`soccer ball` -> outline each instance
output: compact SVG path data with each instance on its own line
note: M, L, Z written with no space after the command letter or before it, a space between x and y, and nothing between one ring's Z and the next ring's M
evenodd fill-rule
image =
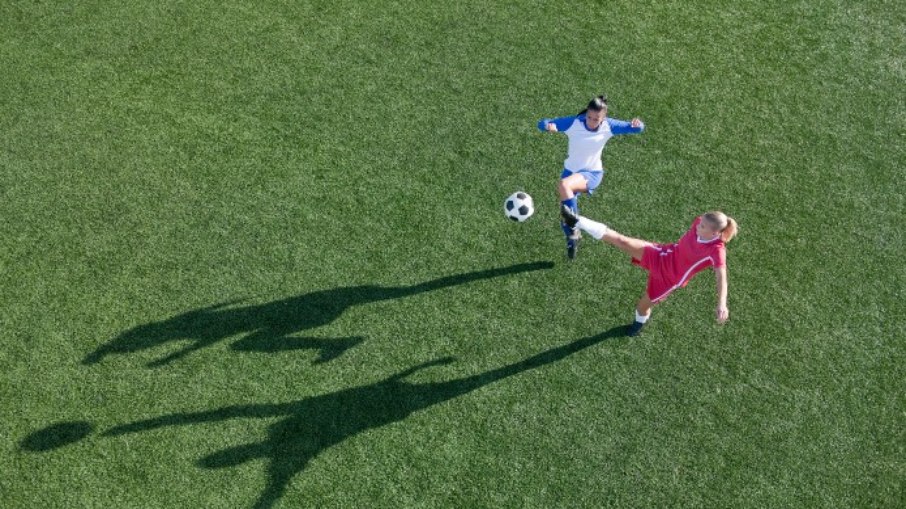
M504 209L505 215L513 221L522 222L526 220L534 214L534 206L532 197L526 193L520 191L512 194L505 200Z

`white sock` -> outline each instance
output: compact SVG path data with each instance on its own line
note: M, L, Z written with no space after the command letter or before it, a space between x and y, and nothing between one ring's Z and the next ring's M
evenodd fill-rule
M594 239L600 240L609 231L609 227L605 224L591 220L583 216L579 216L577 227L591 235Z
M640 315L637 309L635 312L635 321L643 324L647 322L647 320L651 317L650 310L648 315Z

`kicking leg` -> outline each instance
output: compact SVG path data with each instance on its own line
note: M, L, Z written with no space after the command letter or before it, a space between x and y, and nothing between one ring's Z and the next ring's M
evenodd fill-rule
M593 237L604 242L611 244L635 259L641 261L643 256L645 247L653 244L653 243L639 239L626 236L609 228L607 225L586 218L575 213L567 207L561 206L561 214L564 224L587 232Z
M604 242L611 244L635 259L641 261L644 254L644 248L653 244L653 243L640 239L626 236L609 229L600 239Z

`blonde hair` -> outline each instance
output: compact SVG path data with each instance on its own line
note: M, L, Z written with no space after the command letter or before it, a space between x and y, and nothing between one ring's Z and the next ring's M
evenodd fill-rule
M703 219L709 222L720 234L722 239L725 243L728 242L734 238L738 232L738 226L735 220L724 213L719 211L711 211L703 214Z

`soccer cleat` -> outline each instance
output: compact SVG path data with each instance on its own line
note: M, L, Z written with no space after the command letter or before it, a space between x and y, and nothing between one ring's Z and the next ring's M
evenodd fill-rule
M634 321L628 328L627 332L627 336L634 337L639 335L641 331L645 324L645 323Z
M579 219L578 215L569 207L566 205L561 205L561 211L560 211L563 222L569 227L575 229Z
M569 238L567 241L567 256L569 260L575 260L577 256L577 253L579 245L579 238Z

